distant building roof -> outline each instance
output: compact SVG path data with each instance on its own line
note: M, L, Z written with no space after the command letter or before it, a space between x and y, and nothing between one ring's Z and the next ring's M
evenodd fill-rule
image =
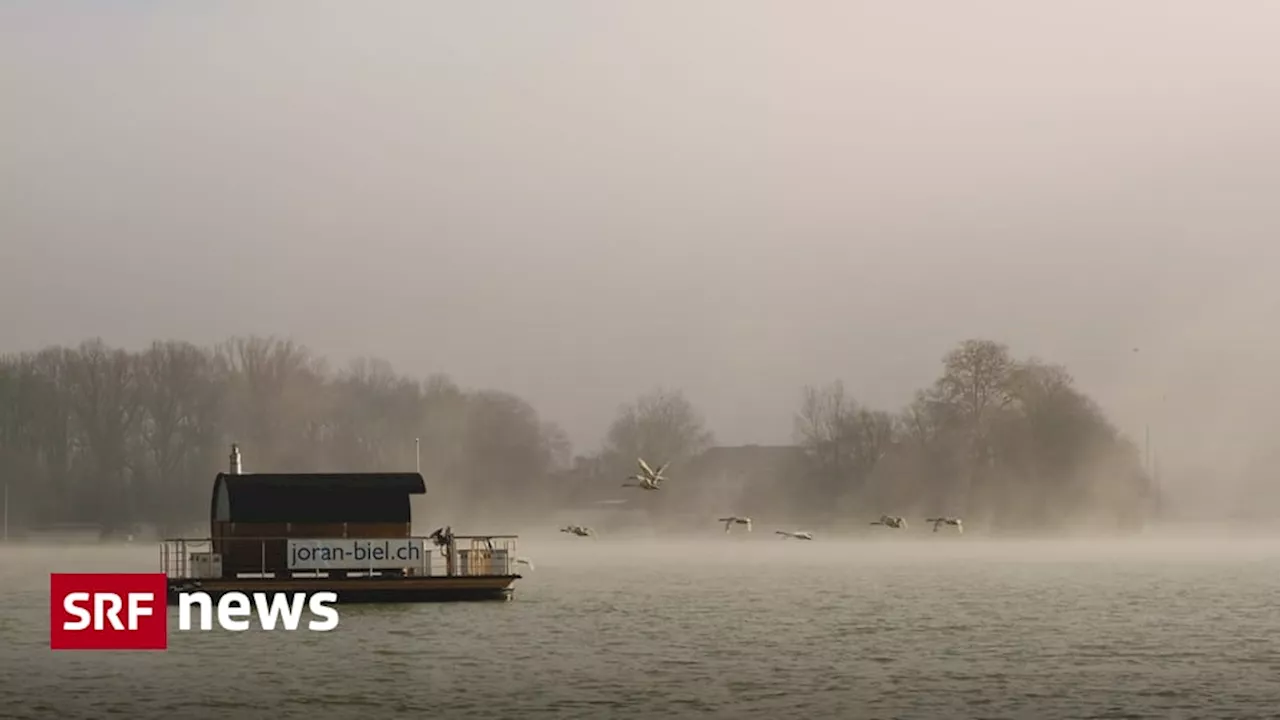
M234 474L220 473L215 480L211 505L211 520L216 521L263 523L405 523L411 521L410 495L426 493L425 481L419 473L346 473L274 474L260 473Z
M761 445L745 445L741 446L717 446L708 449L691 461L691 465L734 467L759 467L761 463L772 465L788 465L802 460L805 456L803 447L787 445L767 446Z
M786 478L798 476L808 471L803 448L796 446L777 446L746 445L742 446L719 446L710 448L687 463L680 471L683 476L698 479L698 484L709 489L715 487L719 493L748 492L755 486L771 488L777 484L785 484Z

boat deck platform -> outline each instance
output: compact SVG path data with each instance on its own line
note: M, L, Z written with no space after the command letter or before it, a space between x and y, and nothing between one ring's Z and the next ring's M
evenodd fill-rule
M161 551L161 566L168 579L168 604L176 604L182 592L204 592L215 600L225 593L299 593L334 592L340 603L391 603L511 600L519 574L514 572L516 536L453 536L443 548L429 538L402 538L301 540L294 538L244 538L224 539L221 544L234 543L241 559L251 550L262 559L259 567L224 567L222 555L214 552L212 538L184 538L164 540ZM340 548L354 543L391 544L413 550L414 562L372 561L364 568L352 561L277 562L271 558L295 557L294 552L279 552L292 543L311 548L319 546ZM470 547L458 548L460 542ZM257 543L257 549L246 547Z

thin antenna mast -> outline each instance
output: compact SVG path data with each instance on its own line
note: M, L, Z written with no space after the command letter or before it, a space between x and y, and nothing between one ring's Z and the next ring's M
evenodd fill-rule
M421 473L420 450L420 438L415 438L415 454L416 470L419 474Z

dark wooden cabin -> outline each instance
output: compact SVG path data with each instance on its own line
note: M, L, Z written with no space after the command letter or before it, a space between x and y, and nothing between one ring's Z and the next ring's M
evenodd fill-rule
M211 503L211 535L213 552L221 554L224 578L243 573L287 573L287 539L380 538L406 538L412 536L411 495L426 493L425 482L420 473L237 474L221 472L215 479Z

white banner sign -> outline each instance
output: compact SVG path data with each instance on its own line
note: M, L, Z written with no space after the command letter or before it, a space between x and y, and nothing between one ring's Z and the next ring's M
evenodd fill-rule
M290 570L363 569L395 569L421 566L427 553L426 541L419 539L289 539L288 544L288 566Z

